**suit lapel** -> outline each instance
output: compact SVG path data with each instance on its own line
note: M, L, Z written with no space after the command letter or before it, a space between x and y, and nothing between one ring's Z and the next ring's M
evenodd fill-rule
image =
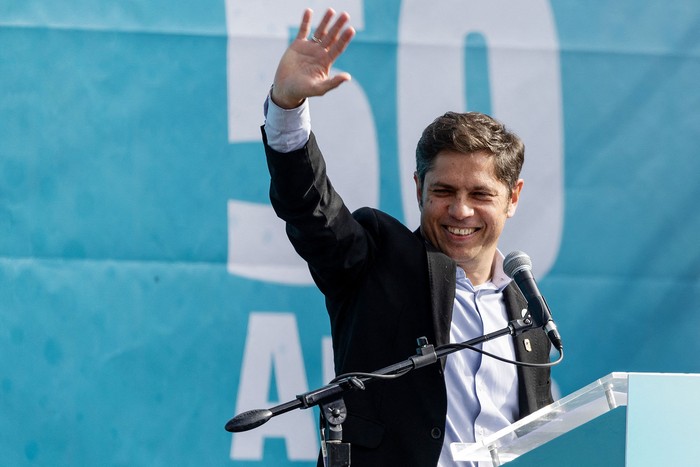
M452 313L455 295L456 273L456 266L453 260L444 254L440 252L427 242L425 241L427 257L431 298L432 318L435 334L436 341L434 345L443 345L449 343L449 332L451 323Z
M544 369L536 369L519 366L518 370L520 418L551 402L551 391L549 383L549 371ZM545 363L549 361L549 340L541 328L529 330L514 337L515 357L517 361L529 363ZM504 301L510 320L522 318L523 310L527 309L527 302L512 281L503 292Z
M543 363L543 356L539 350L542 349L542 345L538 345L542 336L530 330L523 333L515 337L515 356L517 360L530 363ZM503 297L508 315L510 320L521 319L527 311L527 303L513 281L503 290Z

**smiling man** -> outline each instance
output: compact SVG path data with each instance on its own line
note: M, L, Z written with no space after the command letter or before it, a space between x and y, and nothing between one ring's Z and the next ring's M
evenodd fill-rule
M434 246L454 260L466 273L471 282L477 286L491 278L498 241L507 219L515 214L523 182L518 177L524 161L524 146L517 136L508 132L501 124L490 117L475 112L464 114L449 112L434 121L424 132L416 150L417 170L414 176L421 215L421 232Z
M521 318L526 303L502 269L503 256L496 247L505 222L515 214L523 184L519 176L524 159L524 147L520 139L491 117L478 113L446 113L427 126L416 148L416 193L421 212L420 228L415 233L384 212L366 207L350 213L327 177L324 160L311 129L307 97L323 95L351 78L346 74L330 76L331 64L342 54L354 35L347 15L328 10L310 38L311 10L305 11L298 35L280 60L271 92L266 100L263 138L271 179L270 198L277 215L287 223L287 233L297 252L306 260L317 286L325 296L330 321L336 374L373 371L405 359L415 352L416 338L423 336L436 345L465 341L505 327L510 320ZM451 354L437 364L413 371L399 379L369 384L366 389L345 395L348 416L344 424L343 441L351 443L352 466L453 466L449 445L454 442L475 442L552 401L549 368L516 367L468 350ZM537 363L549 362L549 341L542 330L532 330L522 336L489 340L481 348L506 359Z

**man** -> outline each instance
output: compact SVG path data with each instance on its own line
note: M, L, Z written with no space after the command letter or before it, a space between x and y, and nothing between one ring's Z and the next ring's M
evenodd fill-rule
M331 325L336 373L373 371L405 359L415 352L416 338L426 336L433 345L464 341L505 327L509 320L521 318L526 303L502 270L503 257L496 246L506 220L515 214L523 184L519 176L525 150L519 139L487 115L447 113L426 128L417 147L416 195L421 212L420 228L414 233L386 213L365 207L351 214L326 177L324 161L310 128L307 97L323 95L351 78L348 74L329 75L332 64L346 48L354 34L347 15L328 10L309 40L311 9L304 12L298 36L282 56L265 108L266 114L263 136L271 179L270 197L277 215L287 222L287 233L297 252L306 260L316 284L325 296ZM515 367L470 351L460 351L439 362L389 382L371 382L366 389L345 395L348 417L344 424L343 442L350 442L353 466L419 466L452 465L449 445L453 442L473 442L552 402L548 369ZM520 337L495 339L483 345L483 349L509 359L541 363L549 361L549 343L542 330L533 330Z

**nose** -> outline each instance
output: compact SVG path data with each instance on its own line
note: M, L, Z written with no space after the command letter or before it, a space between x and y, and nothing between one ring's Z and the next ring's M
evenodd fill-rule
M456 197L450 205L448 211L450 216L456 219L464 219L469 217L473 215L474 211L470 205L467 199L462 197Z

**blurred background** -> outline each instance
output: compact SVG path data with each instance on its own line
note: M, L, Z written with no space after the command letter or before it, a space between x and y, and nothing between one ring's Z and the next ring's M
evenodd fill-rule
M348 10L358 34L336 66L354 77L330 96L312 101L312 124L326 155L331 179L352 209L368 204L385 210L415 229L418 220L412 185L413 149L423 127L446 110L487 112L503 121L527 143L523 203L504 234L501 251L526 250L562 334L567 357L552 373L562 396L614 371L700 373L700 250L698 246L700 183L700 3L695 1L449 0L314 1L204 0L198 2L63 0L0 0L0 447L4 465L79 466L241 465L248 466L314 465L319 446L314 410L290 412L249 433L231 436L223 426L238 411L277 405L332 379L328 323L321 296L286 241L283 226L269 208L267 172L259 136L263 102L280 55L294 35L304 8Z

